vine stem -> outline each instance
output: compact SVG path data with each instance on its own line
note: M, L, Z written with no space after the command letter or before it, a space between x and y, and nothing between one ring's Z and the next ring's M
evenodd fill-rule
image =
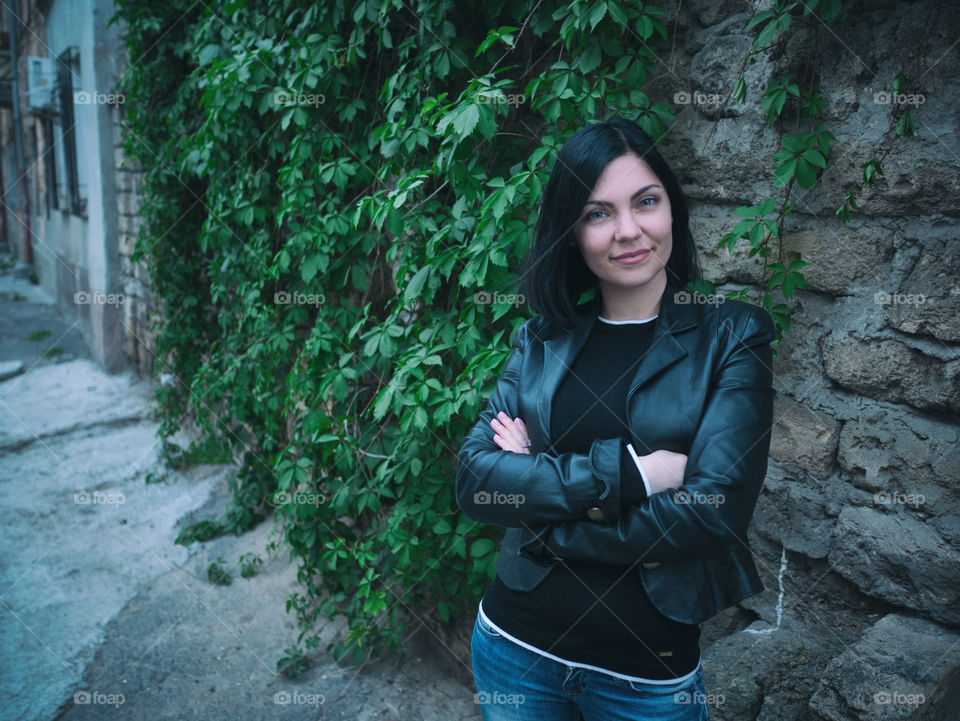
M527 26L531 18L539 8L543 0L539 0L532 10L528 14L524 20L520 28L512 46L498 59L490 69L488 73L493 73L499 64L517 47L519 40Z

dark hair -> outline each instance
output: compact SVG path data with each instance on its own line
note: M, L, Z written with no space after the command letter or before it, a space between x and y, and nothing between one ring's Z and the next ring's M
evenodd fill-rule
M570 244L585 203L603 171L610 162L626 154L636 154L644 160L662 183L669 198L672 214L672 251L666 267L668 284L679 290L691 281L700 279L701 273L696 247L689 229L687 205L677 180L647 134L634 121L616 117L608 121L591 125L575 133L564 145L559 153L544 192L533 243L525 259L523 273L523 292L534 311L565 328L577 326L582 318L576 306L583 293L597 286L597 278L585 263L578 247Z

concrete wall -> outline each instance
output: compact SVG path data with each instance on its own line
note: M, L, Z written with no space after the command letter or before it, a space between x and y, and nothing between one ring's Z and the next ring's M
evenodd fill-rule
M34 268L39 283L56 298L58 306L69 318L75 318L88 341L95 358L109 370L121 370L133 360L147 374L152 369L149 352L136 338L146 334L129 323L138 310L127 307L125 270L130 270L121 257L121 216L135 214L136 208L130 206L132 175L128 169L118 170L123 161L120 145L122 107L117 90L126 62L120 26L107 27L114 12L113 3L96 0L56 0L46 3L27 3L22 18L28 29L21 30L19 51L25 163L28 172L24 182L31 194L29 232ZM80 94L73 104L77 167L83 211L78 215L70 211L66 190L67 179L65 150L60 122L55 128L53 148L45 146L40 119L28 112L25 56L59 57L70 45L79 49L79 67L74 76L74 91ZM24 257L26 228L19 194L6 203L8 237L19 259ZM15 181L15 152L11 113L4 111L1 120L6 187ZM60 209L49 210L45 201L47 182L43 158L48 151L56 157ZM129 256L129 238L124 247Z

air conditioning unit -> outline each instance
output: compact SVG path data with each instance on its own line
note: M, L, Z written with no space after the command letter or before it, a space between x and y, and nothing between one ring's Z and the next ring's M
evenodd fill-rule
M33 111L51 111L55 110L54 93L56 85L56 74L54 66L55 58L26 56L27 68L27 88L28 110Z

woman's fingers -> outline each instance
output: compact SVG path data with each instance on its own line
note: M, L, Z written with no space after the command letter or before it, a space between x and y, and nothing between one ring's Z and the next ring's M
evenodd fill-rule
M497 417L491 421L491 426L496 433L494 440L501 449L517 453L530 453L529 448L524 445L529 442L525 426L520 419L511 419L505 412L500 412Z
M500 412L496 420L497 426L493 426L497 432L512 440L516 441L520 448L526 437L521 429L514 420L509 418L504 412Z
M504 450L515 452L523 452L522 443L511 430L502 423L495 419L490 423L496 434L494 437L495 442Z

